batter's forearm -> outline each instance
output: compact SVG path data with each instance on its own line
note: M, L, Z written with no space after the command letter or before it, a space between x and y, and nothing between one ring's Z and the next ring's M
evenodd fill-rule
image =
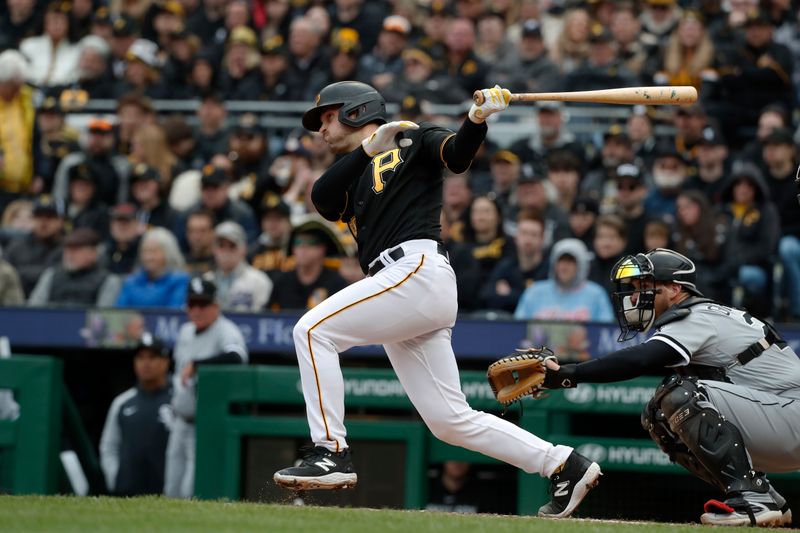
M371 160L360 145L357 149L336 161L314 184L311 194L311 199L320 214L328 220L337 221L345 210L347 201L347 192L350 186L363 172L366 166Z
M471 163L486 135L488 129L485 123L475 124L467 117L456 135L452 137L446 142L442 153L442 157L448 169L452 172L457 173L461 173L465 171L470 167Z

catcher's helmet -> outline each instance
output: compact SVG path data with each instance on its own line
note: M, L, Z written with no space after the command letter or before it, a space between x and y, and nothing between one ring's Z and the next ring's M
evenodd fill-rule
M318 131L321 127L321 115L327 109L334 106L341 106L337 117L341 123L353 127L360 127L371 122L386 123L386 116L385 101L378 91L370 85L355 81L343 81L328 85L317 95L314 107L305 112L302 119L303 126L310 131Z
M656 282L671 282L679 284L688 292L696 296L703 296L696 286L696 271L694 263L686 257L672 250L661 248L657 248L646 253L626 256L619 260L612 269L610 280L616 284L617 289L614 293L614 304L621 331L619 342L632 338L638 332L647 332L655 320L654 306L656 293ZM637 291L630 282L635 279L642 281ZM633 303L631 297L636 292L637 300Z

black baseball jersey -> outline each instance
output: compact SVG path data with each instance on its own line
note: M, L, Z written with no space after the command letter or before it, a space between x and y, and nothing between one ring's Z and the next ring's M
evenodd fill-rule
M443 170L446 166L454 172L462 172L467 169L486 133L486 126L466 120L458 133L429 123L421 123L419 129L406 131L404 137L413 141L409 147L391 149L370 159L361 147L339 159L315 184L312 199L319 212L330 220L340 219L347 223L358 244L360 266L365 273L371 261L382 251L412 239L429 239L440 241L440 228L439 219L442 203Z

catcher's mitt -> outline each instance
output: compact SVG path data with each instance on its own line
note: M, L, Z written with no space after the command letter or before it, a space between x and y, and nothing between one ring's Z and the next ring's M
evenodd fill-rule
M531 348L523 350L517 350L518 354L505 357L493 363L488 367L487 378L494 394L499 402L507 405L521 398L526 395L530 395L536 398L542 393L541 388L547 372L545 362L550 359L558 361L550 348L543 346L539 348Z

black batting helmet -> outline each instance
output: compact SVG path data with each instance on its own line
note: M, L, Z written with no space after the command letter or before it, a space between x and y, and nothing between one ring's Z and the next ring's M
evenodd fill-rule
M321 115L327 109L334 106L341 106L337 117L341 123L353 127L360 127L371 122L386 123L386 116L385 101L378 91L370 85L355 81L343 81L328 85L317 95L314 107L305 112L302 119L303 126L310 131L318 131L321 127Z
M703 296L696 286L696 271L694 263L686 257L672 250L661 248L656 248L646 253L626 256L619 260L612 269L611 281L616 283L616 290L614 294L614 304L621 330L619 341L629 340L638 332L647 332L655 320L654 306L657 289L654 282L670 282L680 284L688 292L696 296ZM635 279L644 282L637 290L630 282ZM635 292L637 296L635 303L631 297Z

